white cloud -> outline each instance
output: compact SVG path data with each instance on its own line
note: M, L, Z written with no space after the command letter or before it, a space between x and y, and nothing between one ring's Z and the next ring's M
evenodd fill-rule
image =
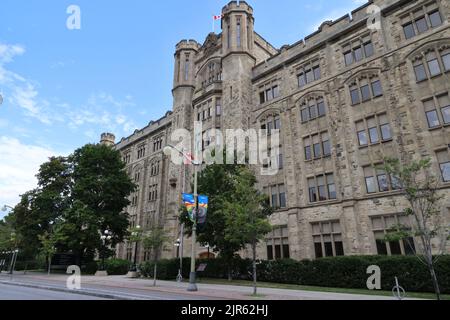
M24 54L25 50L23 46L17 45L9 45L0 43L0 65L11 62L15 56Z
M4 97L12 106L22 108L24 111L26 116L38 119L41 122L45 124L51 124L53 120L52 114L48 109L48 101L39 98L39 94L35 85L31 81L20 75L5 68L5 65L12 62L16 56L24 55L26 49L20 45L12 45L0 43L0 83L5 89Z
M87 99L85 104L78 106L68 103L59 101L57 104L53 105L47 100L40 97L37 84L30 80L6 68L7 64L13 62L15 57L25 54L25 48L20 45L0 44L0 85L5 92L1 92L7 102L12 106L22 109L25 117L24 121L35 119L46 125L51 125L57 123L67 123L70 129L84 129L85 135L89 138L93 137L93 129L109 130L118 134L130 134L136 127L135 122L127 116L125 110L135 106L132 95L126 95L123 100L118 100L110 94L103 92L93 94ZM58 61L53 67L62 67L67 64ZM1 126L5 126L5 123L0 123ZM57 107L57 111L53 110Z
M37 187L36 175L41 164L47 161L49 157L61 155L61 153L48 148L35 145L27 145L15 138L4 136L0 136L0 206L6 204L12 206L16 205L20 200L20 195Z
M131 101L132 97L126 95L125 100L119 100L109 94L102 92L98 93L92 94L84 105L75 109L69 110L66 115L68 125L72 129L78 129L84 126L95 126L96 128L101 127L102 129L120 134L129 134L137 127L133 120L126 115L126 109L133 107L136 105ZM91 138L92 136L92 130L85 131L85 135Z

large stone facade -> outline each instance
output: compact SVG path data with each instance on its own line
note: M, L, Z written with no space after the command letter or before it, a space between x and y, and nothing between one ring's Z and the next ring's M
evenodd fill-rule
M176 45L172 111L115 145L122 153L130 174L141 187L131 198L130 212L132 225L139 225L146 229L157 224L165 227L174 242L181 237L177 215L182 191L190 191L192 167L173 165L163 151L164 146L171 142L171 132L181 128L193 130L194 121L201 121L206 133L210 129L262 129L281 128L280 170L276 176L258 176L259 186L271 197L271 202L277 209L270 219L275 229L260 246L258 256L262 259L294 258L299 259L338 255L406 254L411 250L406 242L386 244L380 241L385 229L404 218L400 215L407 204L395 189L396 182L374 168L387 156L407 161L430 157L433 162L432 173L441 180L444 217L450 222L450 41L450 3L446 0L373 0L336 21L325 21L317 32L292 45L276 49L253 30L254 22L253 9L245 2L232 1L222 9L222 34L209 34L202 45L193 40L183 40ZM135 249L130 243L118 246L118 257L132 259ZM162 254L167 258L178 257L178 248L169 243ZM380 7L380 28L373 24L371 12L377 12L371 5ZM189 238L184 238L183 256L190 256ZM138 262L149 258L143 249L138 247ZM199 245L197 253L203 254L208 250Z

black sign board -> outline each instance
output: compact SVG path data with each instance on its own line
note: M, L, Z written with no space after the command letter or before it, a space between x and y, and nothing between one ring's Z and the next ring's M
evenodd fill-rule
M76 258L74 254L56 254L52 257L52 261L51 265L54 266L68 266L75 265L76 263Z
M207 266L207 265L205 262L204 264L200 264L197 269L197 272L204 272Z

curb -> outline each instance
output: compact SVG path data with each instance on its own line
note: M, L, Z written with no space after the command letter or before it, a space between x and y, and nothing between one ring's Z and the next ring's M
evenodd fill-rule
M134 301L145 300L149 300L148 298L146 299L144 297L140 298L136 296L131 295L127 296L123 295L117 295L108 293L98 292L86 290L72 290L64 288L58 287L47 286L34 284L14 282L8 281L0 281L0 284L12 286L24 287L38 289L68 293L73 294L90 296L108 299L117 300L127 300Z

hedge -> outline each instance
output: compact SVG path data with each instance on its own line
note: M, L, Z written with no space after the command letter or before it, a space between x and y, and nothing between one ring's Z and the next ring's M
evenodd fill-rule
M110 275L124 275L128 273L130 267L130 263L128 260L116 259L107 259L109 260L105 260L105 268L109 276ZM83 270L85 273L90 274L94 274L97 272L96 271L100 270L102 265L102 261L93 261L86 264L84 269Z
M257 267L258 280L264 282L340 288L366 289L366 283L369 276L366 272L369 265L378 265L381 270L381 289L390 291L394 285L395 277L398 277L400 285L408 292L434 292L430 276L427 267L416 256L348 256L346 257L325 258L312 261L308 260L300 261L289 260L267 261L261 261ZM197 266L202 263L208 263L205 271L196 274L200 277L228 279L228 268L224 260L220 259L197 260ZM450 256L441 256L436 263L436 272L442 293L450 293ZM163 280L174 280L178 274L179 266L179 259L163 260L158 262L157 278ZM232 264L232 273L233 279L240 279L251 280L252 260L235 259ZM145 277L153 277L153 262L147 262L140 265L141 274ZM190 259L186 257L183 261L183 278L189 278Z

